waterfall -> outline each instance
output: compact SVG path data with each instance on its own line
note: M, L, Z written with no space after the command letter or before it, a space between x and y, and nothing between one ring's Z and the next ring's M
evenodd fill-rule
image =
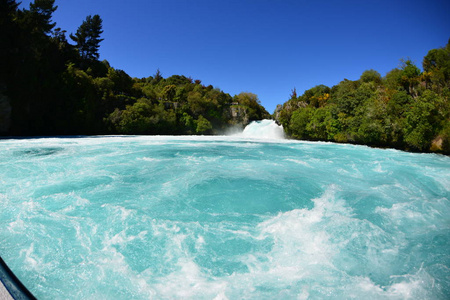
M259 121L254 121L247 125L243 131L239 136L246 137L254 138L275 139L284 139L285 137L284 131L283 127L279 125L273 120L264 119Z

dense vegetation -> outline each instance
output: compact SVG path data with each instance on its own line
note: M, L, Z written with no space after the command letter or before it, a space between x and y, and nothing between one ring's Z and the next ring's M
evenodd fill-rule
M26 9L19 9L16 0L0 0L0 134L5 135L125 134L211 134L224 132L231 126L243 126L251 121L270 117L253 93L243 93L232 96L212 86L202 85L201 81L178 75L164 78L158 69L154 75L146 78L131 78L126 72L114 68L106 61L99 61L99 49L102 38L102 19L97 15L87 17L75 33L69 35L71 43L67 39L65 30L59 29L51 19L56 7L53 0L36 0ZM449 105L450 85L450 44L443 48L430 50L423 60L423 73L411 60L403 60L400 68L395 68L383 77L374 70L365 71L358 80L344 80L331 88L321 84L306 91L300 96L293 90L290 99L276 110L274 116L284 127L289 136L300 139L346 142L404 149L414 151L435 151L450 154L450 109Z
M403 60L400 68L395 68L382 77L374 70L365 71L358 80L353 81L345 79L331 88L324 85L318 85L306 91L300 96L293 90L290 99L275 110L275 118L284 126L285 130L291 137L299 139L356 143L384 147L391 147L413 151L435 151L450 154L450 108L449 104L450 88L450 42L443 48L430 50L423 60L423 72L410 60Z
M102 19L97 15L87 17L74 34L70 34L71 44L67 39L65 30L58 29L51 19L52 14L57 8L54 4L55 0L35 0L28 9L19 9L16 0L0 0L0 39L1 43L0 62L0 133L4 135L51 135L76 134L207 134L221 132L231 126L242 126L253 120L270 117L266 110L262 107L256 95L249 93L242 93L233 97L216 88L202 85L201 81L177 75L164 79L158 69L154 76L140 79L132 78L122 70L115 69L106 61L99 61L99 49L102 38Z

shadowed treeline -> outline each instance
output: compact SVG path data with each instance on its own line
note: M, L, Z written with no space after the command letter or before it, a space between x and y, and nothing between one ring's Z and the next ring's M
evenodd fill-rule
M0 0L0 35L1 45L0 62L0 134L8 135L129 134L210 134L223 131L230 126L242 127L251 121L269 117L268 113L261 105L256 95L249 93L242 93L233 97L214 87L201 85L201 81L177 75L164 79L158 69L154 76L140 79L132 78L125 72L111 67L107 61L98 61L102 30L102 19L97 15L87 17L75 33L69 35L71 43L67 40L65 31L57 27L51 19L56 7L53 0L35 0L28 9L19 9L16 0Z

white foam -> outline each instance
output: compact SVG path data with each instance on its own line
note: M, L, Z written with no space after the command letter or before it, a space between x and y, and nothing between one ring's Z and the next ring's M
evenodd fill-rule
M77 140L65 146L76 153L98 158L97 167L85 162L84 156L75 163L67 159L51 165L49 160L34 165L25 159L7 170L23 169L28 176L9 192L7 176L2 176L9 194L0 194L0 211L6 226L3 237L5 248L17 245L21 247L18 265L34 269L43 276L38 283L42 295L56 287L50 285L63 279L67 284L61 292L81 291L76 298L109 298L114 293L135 298L150 298L227 299L250 298L317 299L333 297L337 299L434 299L444 281L436 281L436 289L432 277L425 274L405 275L400 272L413 272L422 250L413 249L406 269L397 267L409 253L405 253L407 239L412 237L411 228L424 236L432 224L438 230L448 230L448 195L438 190L439 198L421 198L420 187L413 188L390 176L393 167L382 159L365 162L365 166L346 163L339 152L346 146L334 145L329 159L321 151L328 147L312 147L316 143L246 137L222 137L136 136L132 137L107 137ZM271 204L284 201L289 204L265 213L219 210L197 215L201 204L189 202L199 196L205 198L213 194L201 185L217 178L235 179L248 178L277 184L281 192L271 199ZM298 171L300 165L320 168L325 167L323 174L335 171L348 175L344 178L315 178L312 171L310 181L317 180L314 187L328 186L322 196L313 199L300 197L317 193L315 189L304 193L288 192L285 178L301 178L286 166ZM46 186L59 178L68 182L80 183L79 179L100 180L100 185L81 184L79 189L55 189L55 194L33 197L35 187ZM179 153L173 165L171 156L160 159L169 162L164 168L173 171L156 173L150 167L156 164L152 146L168 145L167 149ZM277 144L277 148L300 150L287 156L271 156L271 161L257 160L270 151L264 148L268 143ZM136 176L145 180L132 186L117 163L137 170ZM361 211L362 197L381 195L386 199L382 202L376 197L370 211ZM215 149L204 157L195 150L226 144L227 152L223 154ZM443 185L449 182L443 168L433 177ZM353 172L372 183L361 180L345 181ZM118 160L104 160L103 150L112 157L118 155ZM377 172L384 172L389 181L384 185L381 177ZM110 180L120 184L115 190L107 185ZM154 185L149 175L164 179ZM229 146L237 147L229 161ZM251 156L252 161L238 155L240 151ZM249 192L242 202L256 195ZM113 178L109 180L98 178L98 174ZM280 169L270 168L276 162L280 164ZM193 185L200 194L190 193ZM70 171L70 163L79 168ZM373 181L367 174L377 175ZM315 151L322 155L314 159ZM351 188L361 183L356 191ZM105 139L108 146L102 150ZM134 144L141 147L134 151Z
M274 139L284 139L285 137L284 130L282 126L275 123L275 121L265 119L260 121L254 121L247 125L241 134L237 135L242 137L251 138Z
M292 159L288 158L287 160L286 158L286 161L290 161L295 163L298 164L308 167L310 167L312 166L308 163L304 161L296 159Z
M375 212L383 215L387 216L390 221L396 223L404 222L406 219L409 222L417 223L418 222L425 222L424 214L418 211L414 211L415 207L410 203L394 203L391 207L392 208L378 207L375 208Z
M137 295L133 293L136 296L153 298L155 294L153 287L139 274L134 271L127 262L125 256L114 247L109 245L102 249L95 261L95 279L94 283L99 281L102 282L107 278L118 276L117 277L122 279L121 284L129 288L135 285L138 287L137 291L142 295Z
M37 254L35 252L35 248L34 243L31 243L30 247L28 248L23 249L19 252L20 256L25 255L25 260L24 260L27 266L31 268L35 271L39 273L41 271L51 263L44 263L42 258Z
M143 231L138 234L137 236L133 236L133 235L128 236L125 231L122 231L112 237L108 242L108 245L125 245L130 242L136 239L140 239L142 240L147 235L147 231Z
M140 160L150 162L158 162L163 160L161 159L154 158L148 157L141 157L143 158L138 158L138 160Z
M162 279L161 282L154 285L160 298L169 299L197 299L200 297L206 299L228 299L225 295L228 283L225 281L215 281L209 280L207 275L203 273L197 264L191 258L180 258L177 263L177 270Z
M380 173L386 173L386 171L382 169L380 162L379 164L378 162L375 168L373 168L374 173L375 172Z
M334 243L325 225L335 218L342 214L349 215L348 209L344 207L344 203L335 199L336 186L330 186L321 198L314 199L314 207L310 209L296 209L281 213L259 224L260 235L257 239L262 240L273 239L272 251L264 255L254 254L246 256L243 260L247 265L254 278L262 280L264 284L272 285L271 279L278 278L280 284L288 285L298 280L324 276L330 276L330 272L335 269L333 262L334 257L338 254L339 250ZM307 297L309 291L305 290L298 297Z
M12 232L13 233L22 233L25 229L25 222L21 219L20 214L19 214L16 219L16 220L9 223L8 226L8 230Z
M101 207L112 211L113 212L113 216L117 216L120 217L121 221L125 221L128 217L135 214L135 210L131 209L127 209L123 207L118 205L102 204Z
M195 247L197 251L201 250L203 247L205 243L204 237L200 235L199 235L195 242Z

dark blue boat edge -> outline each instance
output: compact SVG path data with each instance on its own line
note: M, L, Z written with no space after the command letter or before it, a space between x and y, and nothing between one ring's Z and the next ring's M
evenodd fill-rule
M0 280L13 299L18 300L33 300L37 299L34 296L23 284L15 275L0 256Z

